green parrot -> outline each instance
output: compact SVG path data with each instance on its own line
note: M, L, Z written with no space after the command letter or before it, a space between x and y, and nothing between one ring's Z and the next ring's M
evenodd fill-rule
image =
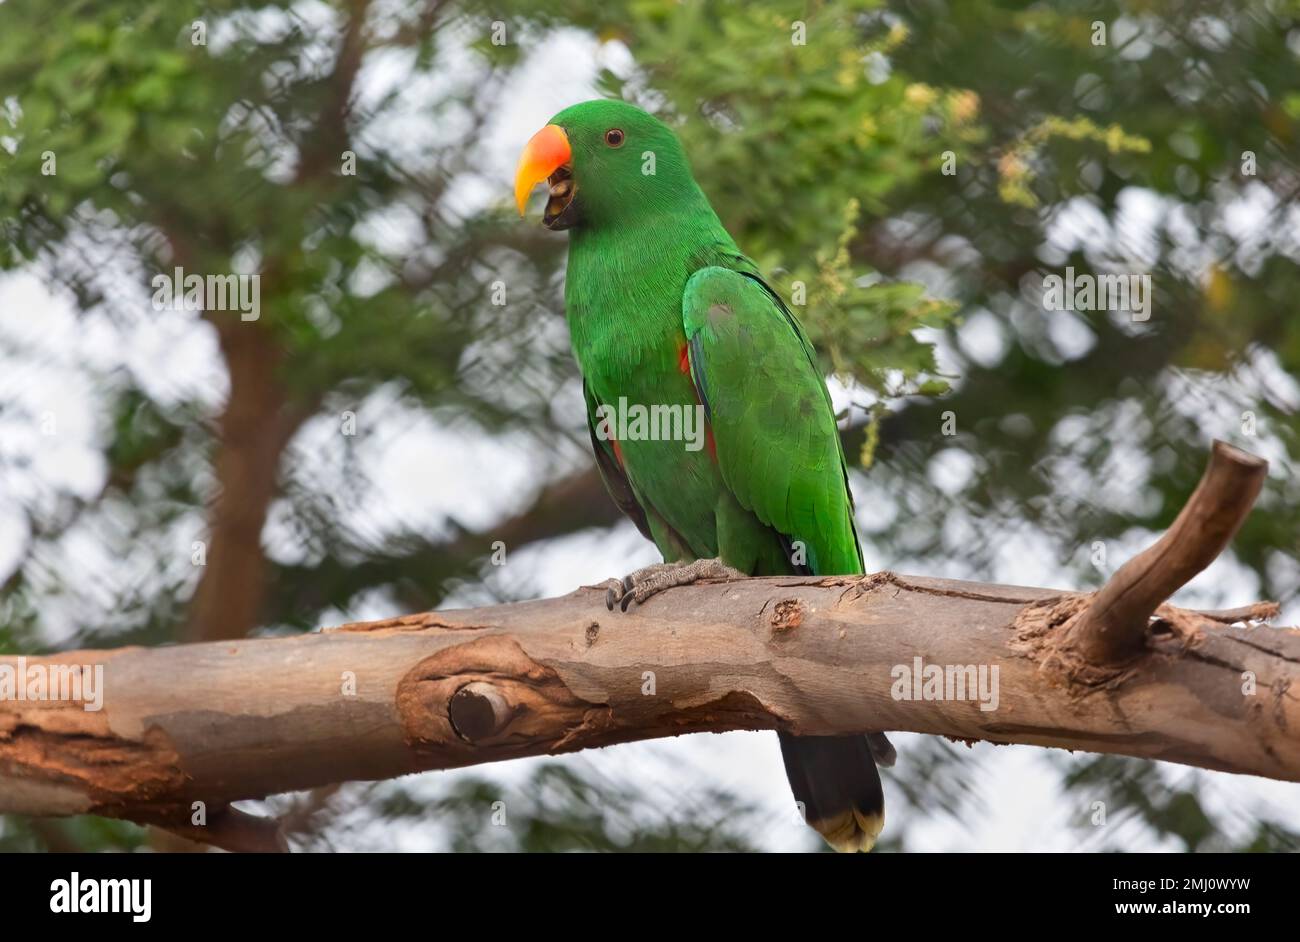
M655 117L625 102L599 99L564 109L527 143L516 175L516 201L522 216L532 188L546 180L549 190L543 225L570 233L564 301L572 346L581 371L596 462L612 499L660 551L665 561L609 583L607 603L625 610L664 589L706 578L793 574L860 574L863 570L845 464L832 405L812 347L796 317L731 238L693 177L684 150L673 131ZM840 737L779 735L788 781L808 823L839 851L870 850L883 827L883 794L876 764L891 765L894 751L882 734ZM682 416L675 440L626 418L640 406L646 414ZM702 415L704 428L694 441L683 441L689 415Z

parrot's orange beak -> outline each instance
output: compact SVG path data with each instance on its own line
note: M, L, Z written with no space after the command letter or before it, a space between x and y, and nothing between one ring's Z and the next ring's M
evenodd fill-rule
M558 125L546 125L528 141L520 158L515 181L515 197L520 216L524 215L528 197L536 185L546 180L571 161L571 151L569 142L563 130Z

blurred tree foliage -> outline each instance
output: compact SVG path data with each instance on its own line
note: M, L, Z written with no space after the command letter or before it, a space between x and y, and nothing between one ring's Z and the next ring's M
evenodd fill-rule
M328 828L305 827L297 844L306 850L390 849L364 833L376 814L427 835L429 822L437 822L437 845L453 852L539 852L580 851L627 852L752 851L751 831L774 825L760 810L722 789L707 788L691 793L655 792L644 786L606 777L582 760L575 762L549 761L538 766L520 782L511 786L477 777L462 777L432 800L414 797L407 789L386 784L349 789L313 806L313 814L324 814L330 824Z
M603 71L598 87L654 110L679 129L702 185L740 245L775 275L853 403L846 435L871 472L854 480L869 559L900 569L1032 583L1046 558L1083 588L1096 585L1179 509L1215 436L1267 454L1274 471L1210 599L1297 598L1300 587L1300 434L1298 149L1300 24L1298 3L933 0L825 3L647 0L270 3L10 0L0 6L0 268L29 270L70 297L88 331L122 346L161 316L209 333L225 379L164 386L140 363L90 361L103 480L90 496L39 475L41 403L27 393L22 371L59 369L0 333L0 493L27 521L18 562L0 578L0 650L142 643L304 629L365 608L423 609L480 582L502 599L529 594L528 583L507 584L484 562L495 539L516 550L617 521L586 458L561 305L563 241L507 209L510 160L484 148L534 58L574 32L630 54L630 66ZM364 846L376 820L438 822L451 849L746 849L755 811L727 794L665 807L629 783L594 779L562 765L542 766L508 801L518 812L510 829L482 828L483 809L506 793L491 780L463 777L436 799L401 782L300 795L300 847ZM1246 795L1227 821L1222 796L1246 794L1231 778L1102 756L1059 760L1063 803L1080 807L1080 847L1118 849L1168 840L1185 849L1296 849L1295 824ZM362 457L392 423L423 423L511 447L533 470L526 493L500 493L492 525L371 523L356 511L376 504ZM951 819L951 848L970 847L962 823L994 800L977 792L987 752L912 740L893 776L890 848L905 849L912 824ZM261 318L151 310L150 277L178 266L195 273L261 272ZM1041 278L1065 270L1150 274L1153 315L1044 311ZM134 848L142 832L114 822L0 820L0 848ZM1102 799L1123 827L1089 830L1085 808ZM192 565L191 545L208 542L206 566ZM509 287L506 306L488 302L495 282ZM338 434L345 416L359 416L356 436Z

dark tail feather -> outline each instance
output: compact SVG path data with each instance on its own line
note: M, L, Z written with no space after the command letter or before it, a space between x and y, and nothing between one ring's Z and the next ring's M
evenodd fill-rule
M883 826L883 792L877 769L866 736L826 737L798 737L778 732L786 772L796 801L802 803L807 822L838 852L870 851Z

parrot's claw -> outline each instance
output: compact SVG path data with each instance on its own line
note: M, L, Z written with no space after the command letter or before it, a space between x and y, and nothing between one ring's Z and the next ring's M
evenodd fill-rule
M658 593L673 587L689 585L703 579L719 579L730 580L747 578L745 574L725 564L719 559L702 559L689 562L655 564L635 571L621 579L610 579L605 582L607 607L611 612L617 603L621 611L626 612L633 602L639 605Z
M896 750L883 732L866 733L869 750L878 766L884 768L892 768L895 764L897 757Z
M606 608L612 612L615 606L630 590L630 576L622 579L612 578L601 584L606 587Z

